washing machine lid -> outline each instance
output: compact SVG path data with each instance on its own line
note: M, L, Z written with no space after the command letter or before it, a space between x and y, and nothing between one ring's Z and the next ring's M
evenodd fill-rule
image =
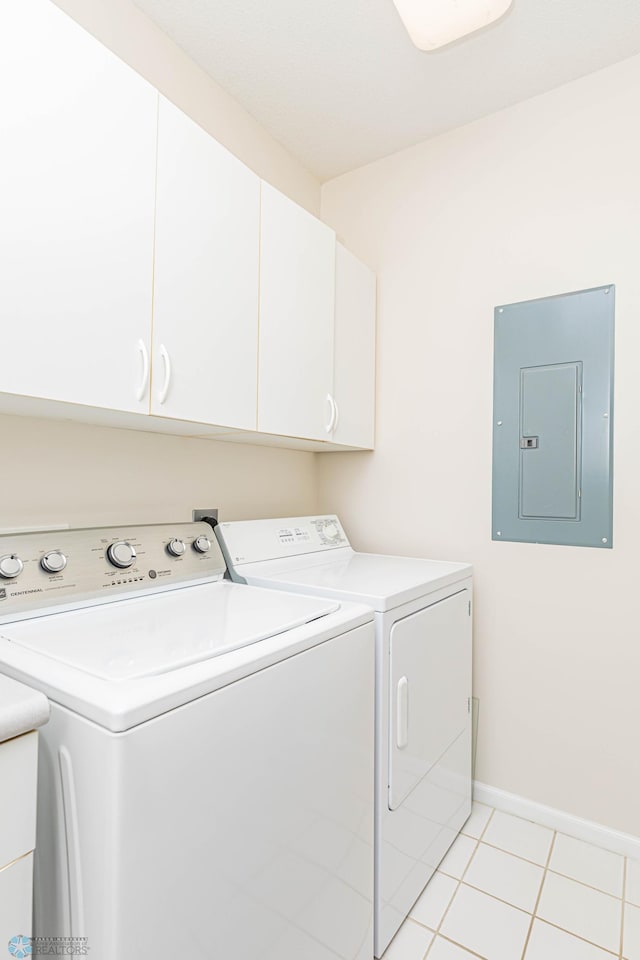
M227 582L212 583L187 587L158 595L134 598L0 626L0 637L8 640L13 648L23 648L49 662L53 661L100 679L115 682L147 678L174 671L289 632L300 626L325 617L340 608L335 601L291 595L284 596L265 590L252 590Z
M237 565L233 567L232 576L252 585L330 597L366 604L377 611L384 612L472 576L472 568L469 564L360 553L344 548L332 553Z

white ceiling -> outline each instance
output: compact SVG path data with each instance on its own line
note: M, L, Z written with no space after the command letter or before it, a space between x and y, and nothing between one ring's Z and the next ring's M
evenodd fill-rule
M412 47L391 0L134 0L167 33L310 170L324 180L640 52L640 0L517 0L503 19L479 33L433 53L423 53Z

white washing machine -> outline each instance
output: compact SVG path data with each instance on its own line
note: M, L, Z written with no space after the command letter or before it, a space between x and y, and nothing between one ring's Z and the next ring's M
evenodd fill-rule
M51 937L77 938L54 944L56 951L105 960L193 956L237 960L370 960L373 947L373 720L374 632L371 610L352 604L243 587L222 579L225 568L220 550L207 524L182 524L35 533L0 538L0 671L43 691L51 700L51 719L41 735L35 901L35 953L51 953Z
M469 815L471 807L472 568L467 564L355 553L336 515L222 523L215 528L233 581L369 605L376 613L376 723L375 890L374 905L375 957L381 956Z

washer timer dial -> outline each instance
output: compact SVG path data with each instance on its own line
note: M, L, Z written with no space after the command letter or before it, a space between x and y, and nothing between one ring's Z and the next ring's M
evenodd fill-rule
M116 541L109 546L107 550L107 558L113 565L121 569L125 569L131 567L136 559L136 552L133 546L126 541Z

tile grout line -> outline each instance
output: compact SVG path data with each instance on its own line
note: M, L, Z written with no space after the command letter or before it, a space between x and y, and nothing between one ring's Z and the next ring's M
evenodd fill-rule
M447 935L439 934L438 936L444 941L460 949L472 957L477 958L477 960L488 960L485 956L478 954L477 952L466 946L464 946L458 942L453 940Z
M536 916L540 923L566 934L572 938L578 940L582 943L590 945L614 960L619 960L618 954L604 947L600 944L590 940L575 932L560 926L554 922L538 916Z
M441 928L453 902L462 886L475 890L505 905L531 915L531 921L520 960L524 960L529 944L535 918L545 924L596 948L618 960L624 960L624 914L627 880L628 858L623 857L623 883L622 896L618 896L551 869L550 865L559 831L551 831L553 835L545 866L488 843L483 839L497 809L493 807L491 813L479 836L475 837L460 831L460 835L474 842L474 848L467 864L459 878L440 870L438 872L457 883L454 891L435 931L415 918L411 918L422 927L433 932L434 936L425 953L423 960L427 959L438 936L481 960L487 960L470 948L442 933ZM549 873L560 877L619 901L622 913L620 937L620 949L617 953L601 946L576 933L538 916L538 910L545 882ZM542 880L534 908L532 913L467 882L465 878L482 842L485 845L543 870Z
M519 820L567 839L576 841L584 845L595 849L600 852L622 859L635 859L632 857L627 857L623 854L604 846L584 840L571 834L560 831L539 823L502 810L496 810L495 812L514 819ZM542 865L519 854L512 853L512 855L531 863L541 866ZM486 845L495 847L497 849L504 849L484 840ZM471 839L476 839L468 834L464 834L464 828L461 833Z
M549 868L549 872L555 875L571 881L603 895L619 901L623 899L623 897L612 893L599 887L594 886L569 875L561 873L560 871Z
M460 878L450 878L457 881L454 891L446 907L434 932L434 936L424 956L423 960L427 960L429 954L440 933L440 930L452 904L453 903L462 884L463 879L475 855L485 833L489 826L495 812L495 808L491 808L491 812L484 827L477 838L470 837L466 833L464 836L475 841L475 847L464 870ZM461 945L460 945L462 949L467 949ZM456 943L454 940L449 942ZM480 955L476 954L474 955L480 957Z
M530 864L541 867L545 865L543 864L517 854L503 847L498 846L485 840L482 840L484 845L498 851L510 854L518 859ZM463 835L469 839L477 839L465 834Z
M556 869L549 868L549 872L555 875L571 881L594 891L618 900L623 900L622 896L612 893L608 890L604 890L568 874L563 873ZM546 870L544 863L537 862L521 856L507 849L482 841L484 846L513 857L525 863ZM459 879L439 869L438 872L453 879ZM476 839L466 834L464 836L471 840ZM558 831L553 831L555 835Z
M523 907L517 905L500 897L495 894L491 893L484 889L466 881L461 881L461 885L480 893L487 897L512 909L530 916L532 915L531 911Z
M558 832L555 831L551 848L537 902L534 909L533 919L538 918L540 922L545 923L559 930L608 954L613 958L616 954L599 944L584 937L574 931L564 928L553 922L537 916L537 912L542 893L543 886L548 874L551 873L557 876L562 876L566 879L580 883L580 881L574 881L574 878L568 877L549 869L549 865L552 855L556 837ZM613 898L611 899L620 899L588 885L581 884L600 893ZM621 900L622 909L624 905L623 900ZM624 895L624 880L623 882L623 897Z
M612 958L620 960L618 953L604 947L600 944L590 940L574 931L568 930L555 922L539 916L534 917L531 912L508 901L502 899L487 891L472 885L464 881L459 881L457 885L466 887L482 894L489 899L493 900L521 913L524 913L533 919L537 919L542 923L569 935L571 937L596 948L602 952L607 954ZM474 953L469 948L453 940L448 936L441 933L439 935L468 951ZM422 923L414 917L410 917L414 922L433 932L433 928L429 927ZM449 877L449 879L457 879L455 878Z
M623 872L622 906L620 933L620 943L619 958L622 960L624 948L624 930L626 909L625 904L625 900L627 889L627 875L629 858L625 857L624 861Z
M529 944L534 923L542 894L555 844L557 831L554 831L543 872L541 883L531 916L529 927L520 960L524 960Z

